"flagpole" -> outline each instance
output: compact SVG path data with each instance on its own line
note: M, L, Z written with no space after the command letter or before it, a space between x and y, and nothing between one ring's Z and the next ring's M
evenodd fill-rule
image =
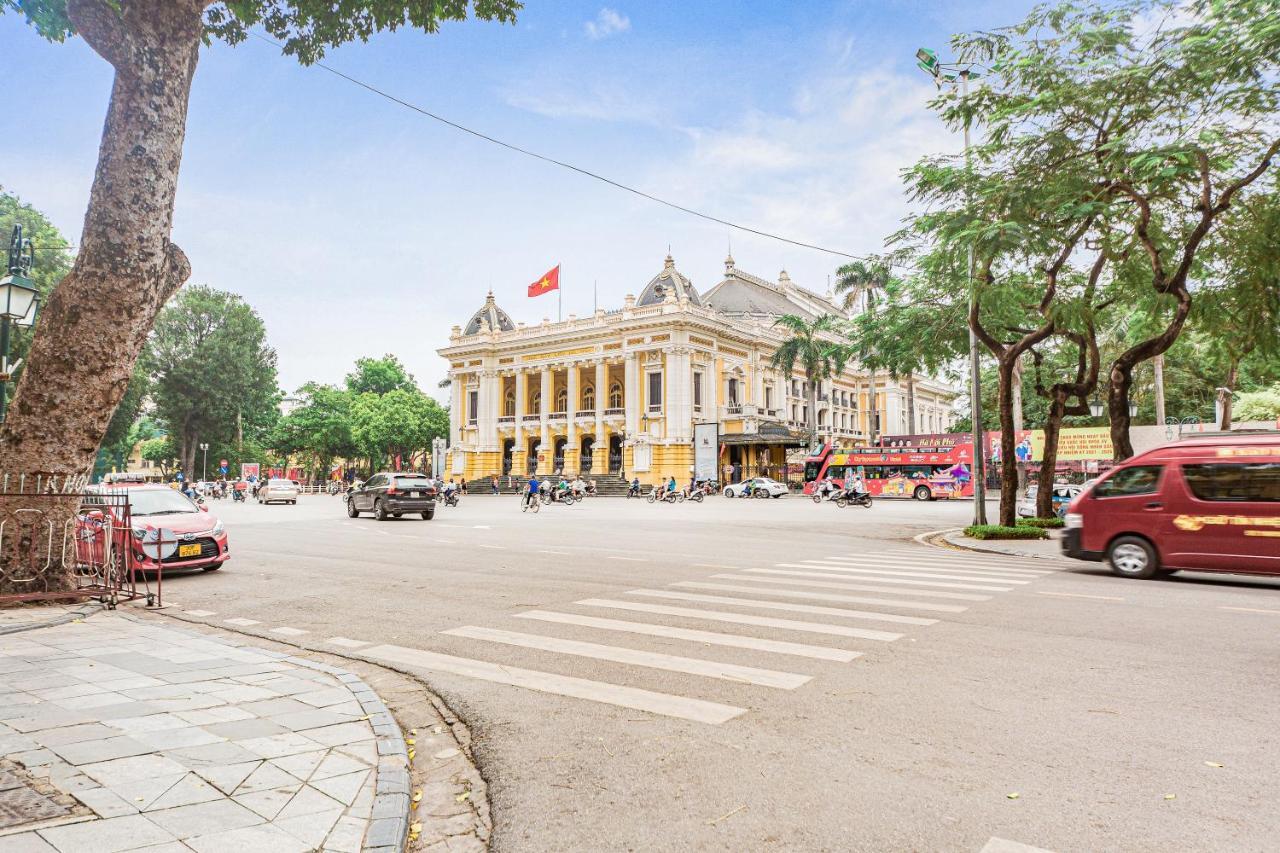
M558 265L559 272L557 292L558 312L558 322L562 322L562 305L563 273L562 267Z

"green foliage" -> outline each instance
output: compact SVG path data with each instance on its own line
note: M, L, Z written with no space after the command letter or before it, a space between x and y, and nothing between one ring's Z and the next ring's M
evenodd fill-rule
M816 435L817 428L816 395L818 383L841 373L851 354L849 347L830 339L840 328L838 319L831 315L823 315L811 321L796 315L784 315L773 323L790 332L791 336L771 356L771 366L782 371L784 377L789 378L798 366L809 383L808 427L811 438Z
M237 444L238 432L249 442L264 436L278 419L275 351L266 344L266 328L257 313L240 296L205 286L193 286L182 290L161 313L154 328L145 357L152 376L152 393L156 415L176 444L184 465L198 467L187 474L200 474L195 444L209 442L211 458L219 459Z
M354 371L345 377L347 389L353 396L368 393L383 395L395 390L402 390L415 392L419 390L414 378L394 354L387 354L380 358L361 358L357 359Z
M232 0L224 3L210 4L205 14L205 39L219 38L233 45L244 41L253 27L261 28L282 44L285 54L295 56L302 64L311 64L323 57L327 49L356 39L367 42L374 33L409 26L434 34L444 22L466 20L469 11L475 19L512 23L521 4L515 0L445 0L402 2L386 0L364 0L360 2L323 2L319 0ZM6 0L0 3L0 13L12 8L25 16L41 35L53 41L62 42L76 31L67 13L66 0ZM110 9L119 5L109 0L102 5Z
M8 243L14 224L22 224L24 238L30 239L35 249L31 277L44 304L56 284L70 271L73 255L66 247L70 244L58 230L41 212L0 188L0 236L3 240L0 252L7 251ZM30 346L33 330L11 325L10 362L25 358Z
M1016 524L1019 527L1026 527L1046 529L1062 529L1065 525L1064 519L1054 517L1052 518L1019 518Z
M309 468L325 476L335 459L355 457L360 451L352 436L352 394L344 389L316 383L308 383L297 391L307 402L278 421L271 439L271 447L284 455L301 455Z
M143 441L140 450L141 458L149 461L161 468L162 475L167 479L174 470L174 465L177 455L177 450L171 440L166 436L158 436Z
M1275 421L1280 420L1280 382L1268 389L1240 394L1235 405L1235 420L1240 421Z
M354 398L351 407L351 434L356 447L370 459L388 461L398 454L402 457L402 465L409 466L414 454L431 446L432 439L448 435L448 414L436 401L415 390L396 389L384 394L364 393Z
M978 540L1031 540L1048 538L1047 530L1034 526L1020 526L1012 527L997 525L972 525L964 529L964 535Z

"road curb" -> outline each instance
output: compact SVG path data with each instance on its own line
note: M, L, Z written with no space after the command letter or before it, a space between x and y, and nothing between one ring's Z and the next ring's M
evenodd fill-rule
M256 646L243 644L284 661L330 673L347 683L342 674L356 680L367 693L360 693L352 686L378 737L379 769L374 810L361 853L404 853L413 841L408 835L418 804L413 802L414 762L400 726L386 704L360 676L347 670ZM339 653L323 647L237 627L224 626L188 617L176 610L149 610L148 612L188 624L261 640L311 653L364 664L393 673L412 682L423 694L447 729L448 735L471 770L472 778L463 780L464 792L473 817L471 833L484 849L488 849L492 831L487 782L474 758L469 727L416 673L350 651ZM375 837L375 825L380 821L387 821L379 830L380 834ZM388 767L388 776L384 785L383 765Z
M91 602L82 606L79 610L67 612L47 620L0 627L0 636L18 633L66 624L81 619L87 618L103 610L104 606L100 603Z
M920 544L943 549L950 549L1018 558L1058 561L1062 557L1055 555L1047 555L1028 553L1017 553L990 547L986 547L966 541L960 542L950 537L963 531L964 527L954 527L923 533L912 538Z

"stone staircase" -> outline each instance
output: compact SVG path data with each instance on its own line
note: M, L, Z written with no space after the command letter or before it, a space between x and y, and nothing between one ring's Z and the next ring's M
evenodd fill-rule
M606 475L601 477L596 477L597 496L606 497L626 497L629 481L625 481L614 475ZM483 496L492 496L489 476L468 481L468 497ZM524 490L528 477L517 477L513 479L513 487L508 488L506 476L500 476L499 481L500 495L513 495ZM647 492L652 485L642 475L641 480L643 492ZM583 477L584 481L589 481L592 477Z

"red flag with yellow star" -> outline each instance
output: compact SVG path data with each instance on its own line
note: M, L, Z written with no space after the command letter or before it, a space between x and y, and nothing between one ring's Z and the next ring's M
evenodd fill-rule
M528 286L528 297L535 297L553 291L559 290L560 265L557 265L533 283Z

